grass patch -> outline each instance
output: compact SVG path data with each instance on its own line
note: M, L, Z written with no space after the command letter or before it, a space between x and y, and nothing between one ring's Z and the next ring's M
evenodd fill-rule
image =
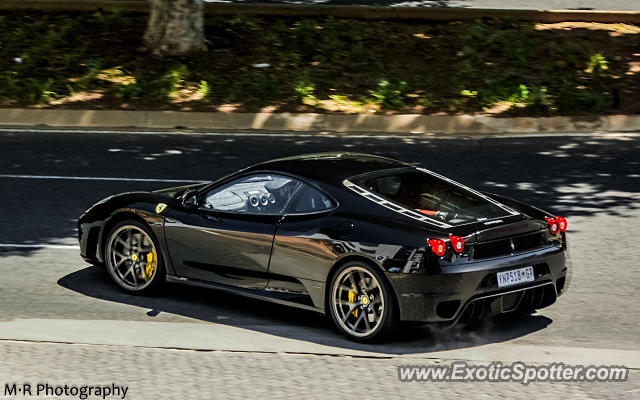
M0 105L7 107L24 106L55 107L250 111L269 110L296 112L383 113L485 113L495 115L558 115L612 113L640 113L640 28L634 25L573 23L547 24L525 23L502 20L479 20L470 22L421 23L393 21L364 21L328 18L314 19L208 16L205 22L210 51L199 55L158 60L138 51L146 21L146 14L97 12L85 13L29 13L7 12L0 14Z

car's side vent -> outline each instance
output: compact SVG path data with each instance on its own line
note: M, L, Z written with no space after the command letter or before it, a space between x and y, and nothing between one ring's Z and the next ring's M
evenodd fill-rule
M97 254L98 246L98 242L100 231L100 227L92 227L88 233L87 242L87 246L86 250L87 252L86 256L90 258L96 258Z

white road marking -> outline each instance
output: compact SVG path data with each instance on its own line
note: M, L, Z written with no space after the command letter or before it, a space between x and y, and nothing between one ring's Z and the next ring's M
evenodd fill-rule
M0 243L0 248L16 248L39 249L43 248L52 249L72 249L76 250L80 248L80 245L63 245L41 244L22 244L4 243Z
M236 131L222 132L190 131L172 130L138 131L116 130L86 129L31 129L33 128L24 129L16 126L15 128L0 128L0 133L4 132L9 133L57 133L102 134L116 134L139 135L191 135L214 136L229 136L250 137L254 136L277 137L328 137L332 138L346 136L346 134L324 133L326 132L316 133L293 132L287 133L279 133L273 132L269 133L255 132L240 132ZM388 135L373 135L362 134L358 135L348 135L348 137L358 138L375 137L392 137Z
M69 180L107 181L123 181L146 182L156 182L179 183L202 183L207 181L197 180L175 179L162 179L140 178L109 177L98 177L76 176L58 176L54 175L50 176L44 175L22 175L4 174L0 174L0 178L21 179L46 179Z

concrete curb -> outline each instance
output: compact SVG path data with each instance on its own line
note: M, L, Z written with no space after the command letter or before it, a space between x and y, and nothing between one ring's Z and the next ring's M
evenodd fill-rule
M159 111L79 110L31 109L0 109L0 126L10 127L21 126L42 126L68 128L112 128L226 130L282 132L322 132L343 134L354 133L384 134L388 133L429 135L433 134L448 135L470 135L553 133L614 132L640 132L640 115L617 115L582 117L570 117L564 116L535 118L531 117L501 118L468 115L454 116L408 115L365 115L266 113L222 113Z
M461 20L472 20L485 17L492 18L507 18L515 20L545 22L550 23L568 21L611 23L627 23L636 24L640 23L640 11L563 10L529 10L448 8L368 6L354 5L299 5L281 4L231 3L207 2L205 6L205 13L223 15L238 14L268 16L314 17L332 17L377 20L436 20L440 21ZM0 0L0 10L33 10L49 12L64 11L89 11L99 9L138 12L149 12L149 3L145 1L105 0L86 0L82 1L62 0Z

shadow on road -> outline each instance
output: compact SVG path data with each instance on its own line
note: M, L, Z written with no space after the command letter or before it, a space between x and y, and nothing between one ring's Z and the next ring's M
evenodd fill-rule
M120 290L113 284L105 270L99 267L91 266L65 276L57 282L60 286L81 294L95 298L149 309L149 320L161 313L168 313L224 325L238 327L281 337L315 343L340 348L390 354L411 354L465 348L505 341L527 335L545 328L553 321L543 315L525 315L509 318L498 318L487 321L470 329L455 328L451 329L403 325L392 340L383 344L368 345L351 342L332 329L330 322L320 314L308 311L248 298L220 291L180 285L169 285L163 294L151 297L130 295Z

